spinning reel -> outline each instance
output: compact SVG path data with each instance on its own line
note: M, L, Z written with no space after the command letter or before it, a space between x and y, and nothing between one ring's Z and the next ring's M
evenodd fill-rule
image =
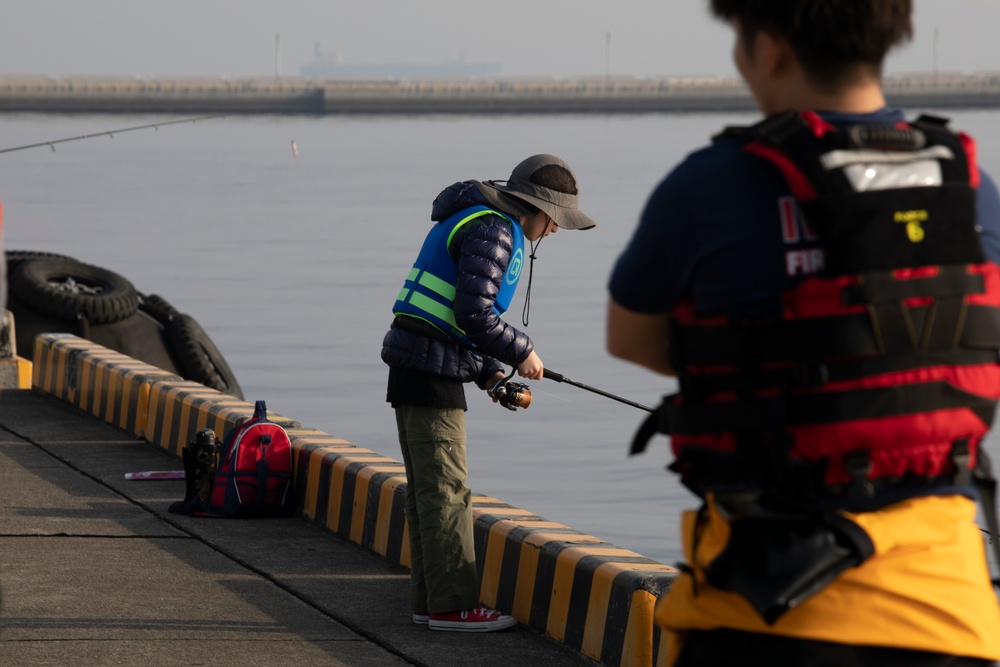
M511 374L499 381L491 388L487 391L488 395L501 405L509 410L514 411L519 407L525 409L530 406L532 398L530 388L526 384L519 382L511 382L509 378L513 377L515 371L513 369Z

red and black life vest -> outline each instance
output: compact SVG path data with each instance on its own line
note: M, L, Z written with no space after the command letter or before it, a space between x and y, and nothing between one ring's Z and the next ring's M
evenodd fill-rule
M980 455L980 442L991 426L1000 389L1000 268L985 259L976 227L975 192L979 178L972 139L948 131L943 120L924 116L911 123L834 127L812 112L785 112L751 127L727 130L722 136L741 138L746 150L774 164L783 174L823 252L824 269L782 295L782 318L760 322L727 314L705 318L684 302L671 312L670 355L679 380L679 393L668 397L635 438L632 452L641 451L654 431L670 434L676 460L671 466L696 493L756 487L775 491L783 497L850 508L882 490L967 485Z

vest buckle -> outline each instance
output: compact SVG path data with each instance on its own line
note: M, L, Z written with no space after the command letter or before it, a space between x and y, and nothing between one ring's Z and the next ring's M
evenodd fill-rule
M873 466L868 453L862 450L849 453L845 456L843 466L851 480L848 486L846 494L849 503L857 503L872 497L875 491L874 486L869 479Z
M955 468L953 484L957 486L966 486L970 484L972 480L972 472L968 465L971 458L968 438L961 438L954 441L952 447L950 455L950 459Z

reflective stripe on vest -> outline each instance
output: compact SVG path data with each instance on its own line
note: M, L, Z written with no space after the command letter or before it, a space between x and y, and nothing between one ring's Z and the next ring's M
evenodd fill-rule
M474 206L460 211L438 223L430 230L393 306L393 314L414 317L427 322L446 334L465 342L470 342L456 320L453 307L456 294L457 265L450 255L448 248L455 235L463 226L480 217L488 215L498 215L511 224L513 240L511 256L501 283L501 288L494 302L494 311L501 315L507 310L517 286L523 262L523 231L519 222L500 212L485 206Z

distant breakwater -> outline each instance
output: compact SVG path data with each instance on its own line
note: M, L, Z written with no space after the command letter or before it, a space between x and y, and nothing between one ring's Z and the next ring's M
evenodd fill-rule
M624 77L567 80L502 78L479 80L334 80L316 81L299 78L176 78L146 79L17 77L0 79L0 112L83 113L228 113L257 114L496 113L625 113L747 111L757 108L745 85L738 79L708 78L637 79ZM911 108L1000 108L1000 73L968 75L955 74L895 76L885 79L885 90L889 104Z

